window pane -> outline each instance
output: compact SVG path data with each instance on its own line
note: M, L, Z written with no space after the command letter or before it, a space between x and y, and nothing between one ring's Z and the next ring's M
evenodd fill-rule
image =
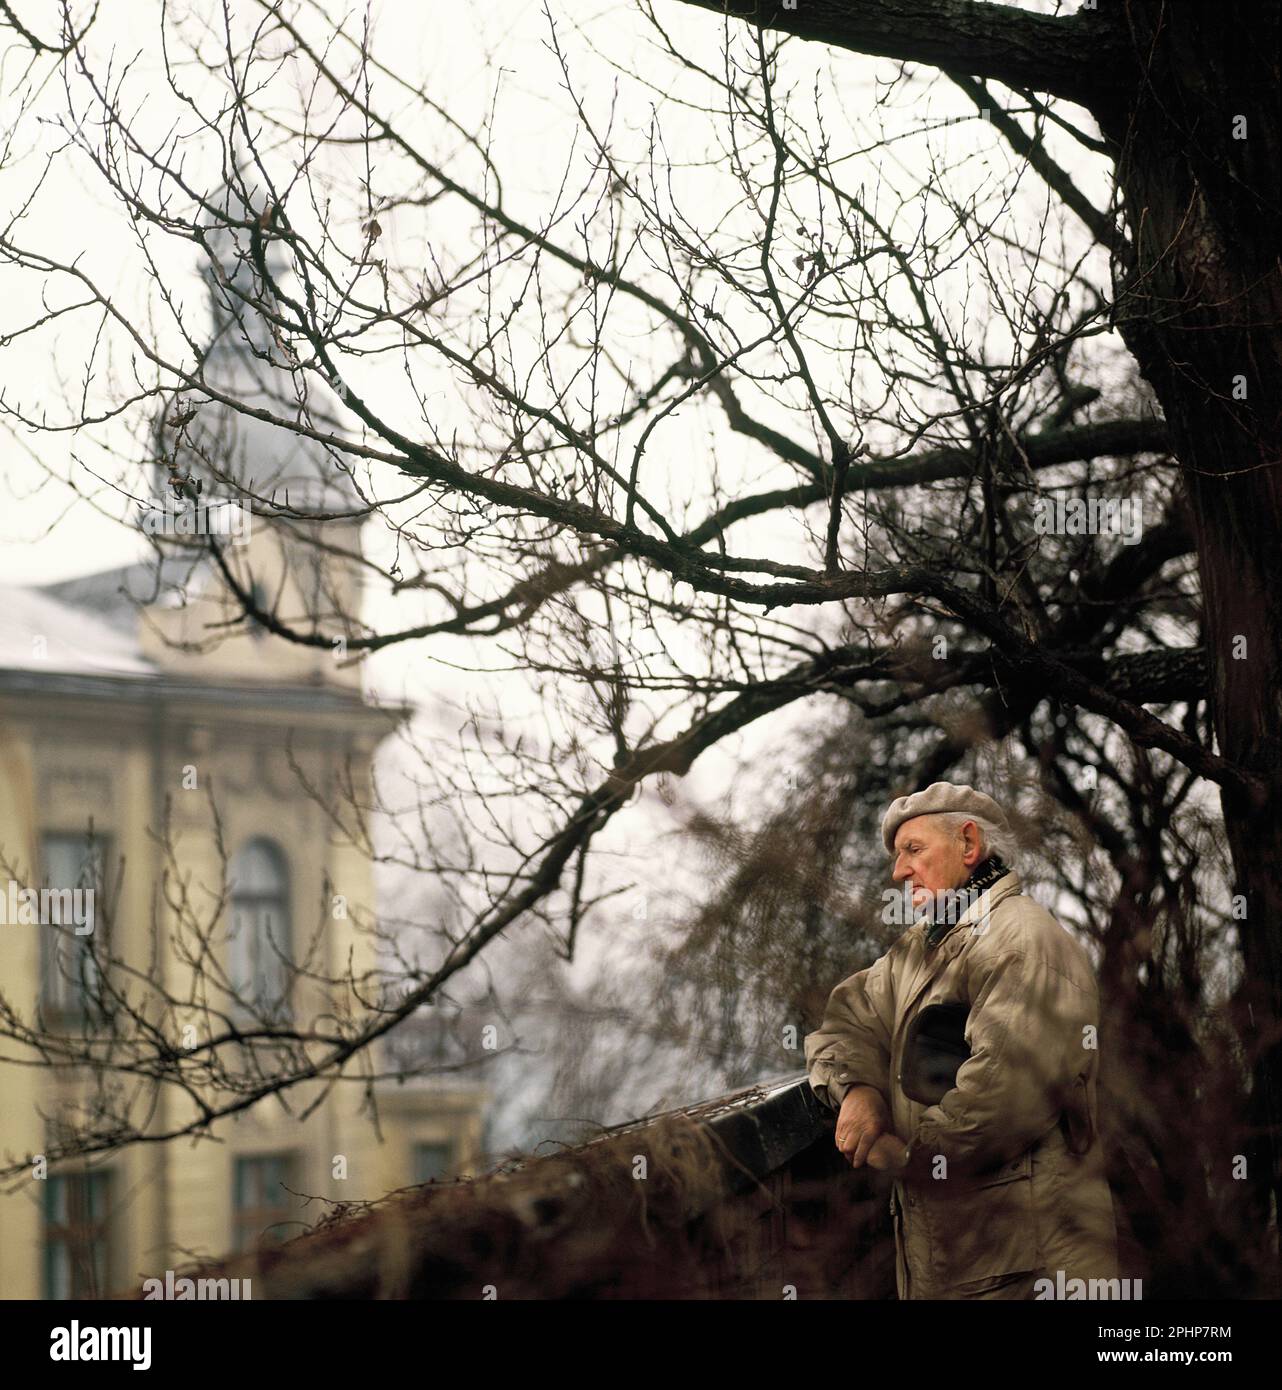
M277 1224L290 1221L295 1213L295 1198L282 1184L293 1185L294 1154L276 1154L236 1158L233 1181L234 1209L233 1243L237 1250L251 1249L259 1242L270 1243L297 1233L292 1225Z
M282 896L286 886L286 875L283 856L278 848L270 842L262 839L255 839L246 843L234 856L230 870L233 891L236 895L271 896Z
M237 1209L260 1205L260 1201L256 1186L261 1170L254 1160L238 1159L235 1164L234 1175L234 1203Z
M51 1242L46 1247L45 1276L45 1295L46 1299L65 1300L72 1297L70 1262L66 1246L61 1242Z
M452 1165L453 1146L447 1143L419 1143L414 1146L414 1182L421 1183L447 1175Z
M87 1210L86 1215L89 1220L96 1223L102 1221L107 1213L107 1205L108 1173L94 1173L88 1175L86 1180Z
M84 855L85 841L76 837L53 834L44 836L43 862L45 886L62 888L75 886L79 879Z
M67 1181L65 1177L53 1176L46 1179L46 1220L52 1224L65 1224L68 1218L67 1205Z
M241 846L229 865L230 908L227 931L228 947L228 973L233 990L245 1004L235 1011L243 1017L253 1011L269 1017L287 1016L292 944L287 864L279 847L264 839L254 839Z
M93 920L94 932L77 935L72 920L75 912L64 914L56 902L50 904L50 921L41 923L41 995L45 1008L71 1019L85 1019L88 1001L97 990L98 970L90 945L101 917L99 897L103 890L106 844L103 837L84 834L46 833L41 839L42 887L54 890L92 890L95 896L92 919L88 916L88 901L79 903L86 923ZM62 930L54 921L64 919Z
M45 1196L44 1265L45 1297L55 1299L101 1297L108 1292L110 1277L110 1172L62 1174L48 1179Z

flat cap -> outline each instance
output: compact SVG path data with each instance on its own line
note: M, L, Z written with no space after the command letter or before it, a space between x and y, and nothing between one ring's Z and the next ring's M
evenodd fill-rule
M882 823L883 839L888 853L894 854L894 841L897 830L906 821L919 816L938 813L959 813L984 819L1009 832L1010 828L1006 815L996 801L968 785L937 782L923 790L894 800L885 813Z

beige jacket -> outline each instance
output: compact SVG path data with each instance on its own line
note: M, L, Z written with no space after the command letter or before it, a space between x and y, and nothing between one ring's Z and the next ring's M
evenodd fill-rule
M803 1040L810 1082L819 1098L836 1111L851 1084L876 1086L888 1103L895 1133L910 1142L910 1165L894 1183L890 1204L896 1235L899 1298L967 1298L994 1294L1016 1273L1037 1272L1051 1278L1117 1278L1115 1217L1103 1166L1096 1111L1098 992L1087 954L1048 912L1021 892L1019 876L1011 871L980 896L934 948L925 948L925 924L912 925L874 965L847 978L832 991L821 1027ZM927 1004L968 1003L965 1037L971 1052L941 1103L928 1106L909 1099L898 1086L906 1029ZM1074 1116L1072 1153L1059 1119L1066 1106Z

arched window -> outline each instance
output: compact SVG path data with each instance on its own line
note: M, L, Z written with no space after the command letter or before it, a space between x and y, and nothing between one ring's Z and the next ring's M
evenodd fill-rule
M291 932L288 870L283 851L269 839L257 838L246 842L232 858L230 869L230 912L228 973L233 990L246 1006L262 1016L279 1019L288 1016L291 950Z

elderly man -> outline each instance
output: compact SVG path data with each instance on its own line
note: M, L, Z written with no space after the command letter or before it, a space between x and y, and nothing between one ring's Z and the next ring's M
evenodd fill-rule
M1116 1279L1116 1228L1096 1124L1098 995L1088 956L1047 911L1022 893L1020 878L1005 865L1014 845L1007 819L995 800L965 785L937 783L891 804L882 822L883 839L918 918L872 966L847 978L832 991L820 1029L804 1038L810 1083L821 1100L838 1112L835 1144L854 1166L868 1165L895 1174L890 1206L896 1235L898 1296L905 1299L1002 1299L1046 1296L1047 1283L1062 1291L1070 1280Z

